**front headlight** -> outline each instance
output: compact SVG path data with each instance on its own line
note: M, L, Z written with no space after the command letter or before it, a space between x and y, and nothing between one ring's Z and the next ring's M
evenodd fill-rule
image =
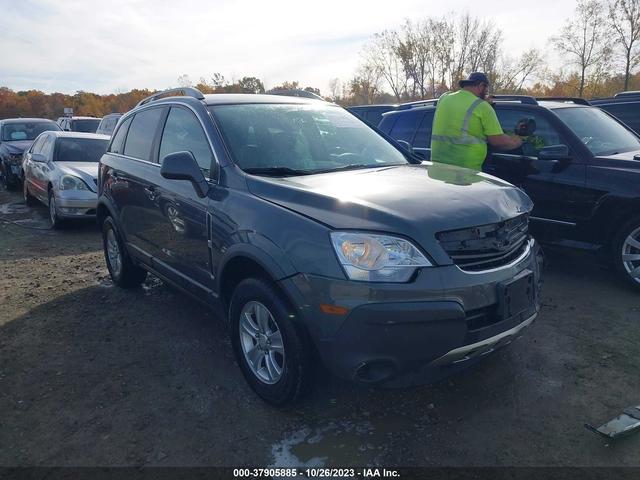
M59 186L60 190L83 190L88 191L90 190L86 183L81 179L77 177L70 175L63 175L60 180Z
M348 276L352 280L375 282L405 282L409 280L417 268L433 266L431 262L410 242L401 238L387 235L352 232L331 232L331 240L338 257Z
M10 154L9 153L8 158L11 164L17 165L22 163L22 158L23 158L22 154Z

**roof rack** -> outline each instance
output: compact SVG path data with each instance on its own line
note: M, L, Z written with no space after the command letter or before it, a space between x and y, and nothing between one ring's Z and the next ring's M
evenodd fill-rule
M421 100L410 102L404 103L398 106L395 110L406 110L414 108L417 108L425 106L434 106L438 103L438 99L427 99L425 100Z
M497 101L508 101L519 102L523 104L534 105L538 105L537 101L534 97L523 95L493 95L492 98Z
M138 103L136 107L143 105L156 100L161 96L175 93L182 92L184 96L188 96L199 100L203 100L204 96L201 91L195 88L191 87L180 87L157 92L150 96L145 98Z
M589 101L585 99L577 97L566 97L558 96L556 97L538 97L537 100L540 101L555 101L569 103L569 102L581 105L592 105Z
M635 97L640 96L640 91L623 91L625 92L620 92L614 95L614 99L615 98Z

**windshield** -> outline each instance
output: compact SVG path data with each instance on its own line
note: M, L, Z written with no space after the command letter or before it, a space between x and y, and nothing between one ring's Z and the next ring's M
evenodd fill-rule
M73 120L71 128L72 131L88 133L95 133L101 120L99 119L85 119L81 120Z
M553 110L555 114L575 133L594 155L611 155L640 149L640 139L633 134L618 122L602 111L596 108L584 107L586 108L565 108Z
M212 112L219 124L228 147L237 165L249 173L281 176L301 174L311 174L343 169L381 167L409 163L403 154L361 121L340 107L323 105L295 104L243 104L239 105L220 105L212 107Z
M41 133L45 131L60 130L60 128L53 122L19 122L11 123L5 124L2 130L2 141L10 141L33 140Z
M54 157L54 161L75 162L98 162L105 152L108 145L108 140L104 139L78 138L59 138L56 145L56 152Z

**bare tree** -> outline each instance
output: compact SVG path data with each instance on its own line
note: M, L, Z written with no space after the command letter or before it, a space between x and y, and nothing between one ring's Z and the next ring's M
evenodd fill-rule
M376 97L380 91L380 86L382 75L379 67L371 63L364 63L359 68L356 75L349 83L349 93L355 104L370 104L374 103Z
M551 41L558 51L567 55L571 63L577 65L579 69L580 84L578 91L579 96L584 96L585 82L590 69L602 69L603 65L609 60L611 48L602 4L597 0L579 0L575 16L568 19L559 36L552 37Z
M188 74L184 74L178 77L178 85L181 87L190 87L192 86L192 82Z
M334 78L330 80L329 84L329 88L332 101L337 102L340 98L342 89L342 84L339 78Z
M517 93L521 92L526 82L541 71L544 65L544 61L539 51L535 48L524 52L517 60L510 57L502 57L492 80L492 85L496 91L507 93Z
M373 40L365 46L364 56L366 64L375 68L386 82L391 89L398 102L406 95L408 79L402 60L398 54L399 48L399 37L396 31L385 30L381 33L375 34Z
M615 43L622 49L625 63L624 91L628 90L631 70L640 63L640 57L636 43L640 38L640 0L613 0L609 5L609 18L611 26L615 33Z

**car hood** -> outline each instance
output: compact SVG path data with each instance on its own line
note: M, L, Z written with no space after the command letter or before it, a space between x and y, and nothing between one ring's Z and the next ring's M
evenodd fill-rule
M426 162L421 165L409 165L348 171L295 177L279 178L247 176L248 188L255 195L321 222L335 229L356 229L389 232L407 236L417 241L427 248L433 243L437 232L500 222L531 210L533 205L528 196L521 190L492 176L466 169L440 164Z
M21 140L19 141L3 141L2 146L11 154L22 154L26 149L30 147L34 140Z
M70 174L82 178L93 191L97 191L96 186L96 182L98 175L99 162L56 162L56 164L59 168L62 174Z

